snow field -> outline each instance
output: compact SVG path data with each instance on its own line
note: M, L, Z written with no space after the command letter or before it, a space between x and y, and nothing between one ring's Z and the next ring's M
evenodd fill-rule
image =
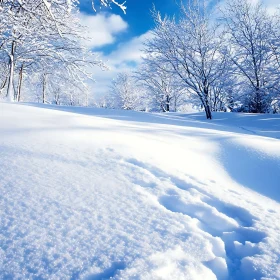
M236 124L236 117L226 114L222 123L218 118L210 123L200 119L199 115L182 116L178 114L160 115L104 110L63 107L59 110L74 110L70 112L21 105L0 103L0 218L0 278L5 279L201 279L280 279L280 230L279 183L280 144L276 134L263 137L248 131L259 131L258 122L248 129L248 121ZM280 119L275 117L273 125Z

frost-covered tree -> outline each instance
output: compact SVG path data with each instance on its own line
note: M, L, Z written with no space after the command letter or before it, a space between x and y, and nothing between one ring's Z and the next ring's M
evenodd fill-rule
M22 85L24 74L34 73L40 69L50 68L54 65L59 68L66 70L65 75L72 76L81 87L82 75L89 79L89 72L84 69L97 65L103 67L103 63L80 46L80 39L82 31L77 20L77 9L78 1L74 0L2 0L0 3L0 52L1 65L5 64L8 69L8 74L0 84L1 93L6 85L7 89L7 96L9 101L20 100ZM113 3L118 6L125 12L125 5L113 0L102 0L98 1L101 5L108 6Z
M213 83L211 86L210 96L211 110L215 112L222 111L232 111L237 107L236 102L240 96L234 90L239 91L238 84L235 77L234 72L234 68L230 59L227 54L225 43L222 50L223 54L223 59L224 69Z
M154 13L154 17L156 26L153 32L153 38L146 42L145 52L148 54L155 54L161 65L170 65L174 74L178 76L185 85L186 89L196 95L199 99L204 109L208 119L212 119L210 97L213 84L214 84L224 70L224 56L220 51L222 43L221 39L218 35L218 30L212 23L206 1L189 1L186 6L181 5L181 16L178 21L165 17L163 19L159 13Z
M104 6L106 7L110 7L112 3L113 4L117 6L125 13L126 11L126 4L125 6L126 1L122 2L121 2L114 0L99 0L99 3L99 4ZM95 7L95 3L98 2L97 0L92 0L92 5L94 10L96 10Z
M8 100L20 100L23 78L24 74L29 75L33 75L41 71L41 77L47 77L45 73L47 70L49 76L58 71L51 71L51 69L59 69L60 75L64 71L65 80L74 81L78 84L77 87L81 88L85 79L91 78L90 68L97 65L103 67L104 65L95 55L87 50L80 44L81 40L82 28L79 24L76 16L75 1L52 1L50 5L47 1L28 1L4 1L1 3L0 20L1 23L0 28L6 30L0 34L0 46L1 57L7 57L2 62L6 61L9 69L7 87ZM46 98L42 98L43 102Z
M71 78L71 76L67 76L63 69L54 68L49 70L48 72L46 68L45 71L35 72L31 75L25 75L24 82L22 86L22 93L21 100L27 102L34 102L59 105L76 106L88 106L88 100L89 90L86 83L82 84L76 83L74 79Z
M235 79L242 91L242 98L244 110L249 112L258 113L264 113L269 111L272 99L272 93L279 85L279 66L277 60L275 45L276 40L273 40L273 35L275 35L272 18L267 13L266 9L259 3L255 4L247 0L234 0L228 2L224 11L224 19L227 35L228 54L235 68Z
M3 58L4 57L0 58L0 97L2 97L2 95L8 80L8 71L9 73L8 65L8 61ZM1 50L0 52L0 56L1 56Z
M138 81L141 86L146 90L147 94L147 98L151 103L150 107L159 108L162 112L177 111L177 107L181 104L185 92L181 82L178 78L178 76L173 73L172 69L169 64L164 65L160 63L157 59L156 55L150 54L144 58L142 64L138 68L135 74L135 77Z
M21 53L23 48L28 49L30 55L30 45L37 49L37 45L43 37L43 42L47 45L45 37L54 32L53 29L60 27L58 21L54 20L54 13L50 11L50 7L46 5L46 1L37 2L33 1L2 1L1 4L0 19L5 25L5 30L1 35L0 41L1 43L1 50L5 52L9 58L9 77L7 93L9 101L14 100L14 92L13 88L14 78L14 74L18 50L19 48ZM61 17L66 15L64 11L60 11Z
M276 113L280 113L280 9L278 9L277 13L274 15L273 20L273 24L271 30L271 37L272 37L270 45L271 50L273 57L272 65L270 69L274 74L273 76L275 80L270 89L271 107L271 112Z
M136 85L135 80L130 74L126 72L122 72L117 75L117 76L112 82L110 90L110 94L108 104L113 108L117 108L127 110L139 110L143 109L144 106L142 100L142 93L139 87Z
M13 1L7 1L3 0L0 4L1 8L0 13L0 21L4 24L5 28L4 32L1 33L0 40L1 50L6 52L9 58L9 77L7 94L9 100L13 100L14 93L13 91L14 73L16 61L16 53L18 48L29 47L30 42L40 42L41 38L45 39L45 37L52 33L57 32L62 36L62 26L65 26L63 19L67 19L71 16L71 12L65 9L57 3L52 3L52 6L47 0L37 1L32 0L20 1L15 0Z
M232 79L231 80L232 76L228 77L224 76L221 76L215 83L212 87L211 93L210 95L211 105L212 111L217 112L222 111L226 112L227 111L232 111L235 107L235 100L237 100L236 96L233 96L233 88L236 88Z

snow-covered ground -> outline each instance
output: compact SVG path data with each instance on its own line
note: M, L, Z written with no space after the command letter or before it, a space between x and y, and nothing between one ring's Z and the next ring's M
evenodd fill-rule
M206 121L203 114L153 114L96 109L25 105L0 103L0 279L83 279L90 280L113 279L192 279L214 280L280 279L280 116L274 115L214 114L215 120Z

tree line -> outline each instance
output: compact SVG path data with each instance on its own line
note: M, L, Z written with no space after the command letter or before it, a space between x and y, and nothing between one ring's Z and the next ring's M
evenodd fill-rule
M152 13L155 24L151 38L145 42L143 50L144 54L142 63L134 73L120 73L112 83L111 92L102 103L109 107L142 110L146 108L164 111L177 110L179 106L189 103L205 111L207 119L212 119L212 111L234 111L254 113L280 113L280 14L278 10L272 17L261 3L255 4L248 0L232 0L227 2L221 7L211 7L207 1L191 0L185 5L181 4L179 17L171 17L163 16L154 9Z
M87 80L92 79L93 73L92 67L98 66L104 68L105 66L101 60L92 52L84 47L82 43L86 36L78 18L78 0L0 0L0 97L12 101L20 101L22 98L22 89L25 88L28 93L28 97L32 96L30 100L44 103L49 102L58 104L62 102L69 105L80 104L86 105L88 96ZM125 6L114 0L97 0L91 4L107 6L113 4L118 6L125 12Z
M277 10L272 17L264 5L246 0L233 0L227 2L221 7L211 5L212 1L200 0L189 0L180 4L180 15L171 17L163 16L154 8L152 14L155 26L143 47L143 57L142 62L135 71L128 73L120 73L110 86L109 93L96 102L98 106L131 110L177 111L191 104L197 109L204 110L207 118L211 120L213 111L234 111L256 113L280 113L280 14ZM94 67L106 68L105 64L92 52L81 44L86 36L78 18L78 0L0 0L0 98L6 98L11 101L21 101L23 88L26 93L24 100L70 105L88 105L89 90L87 81L93 79ZM94 4L107 6L113 4L118 6L125 12L126 6L115 0L96 0Z

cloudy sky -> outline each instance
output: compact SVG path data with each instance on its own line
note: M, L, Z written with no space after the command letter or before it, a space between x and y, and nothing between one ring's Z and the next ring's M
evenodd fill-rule
M104 72L96 68L94 75L96 82L92 88L93 94L100 96L108 91L108 87L111 81L119 72L132 69L140 62L142 45L143 41L150 36L150 31L153 27L153 21L151 18L150 12L154 4L157 10L161 11L162 14L167 14L172 15L178 11L176 0L126 0L127 11L126 15L118 8L113 5L112 9L105 8L99 9L97 6L97 13L92 10L91 0L80 0L80 15L82 24L87 26L87 37L92 38L86 44L94 51L98 53L103 61L104 60L111 70ZM275 11L275 8L280 4L280 0L263 0L263 3L268 7L271 12ZM211 0L214 3L219 0ZM252 0L253 3L259 0Z
M102 71L96 67L94 75L96 82L93 88L94 94L99 96L108 91L108 87L112 79L116 76L118 72L128 70L135 67L141 59L142 42L149 37L149 32L153 27L153 20L151 19L150 12L154 4L157 10L167 14L172 14L176 13L177 7L174 0L126 0L127 11L125 15L118 7L112 5L112 9L101 8L94 12L91 4L91 0L80 0L80 15L82 24L88 26L87 31L87 37L92 38L85 44L99 54L101 59L110 67L110 71Z

